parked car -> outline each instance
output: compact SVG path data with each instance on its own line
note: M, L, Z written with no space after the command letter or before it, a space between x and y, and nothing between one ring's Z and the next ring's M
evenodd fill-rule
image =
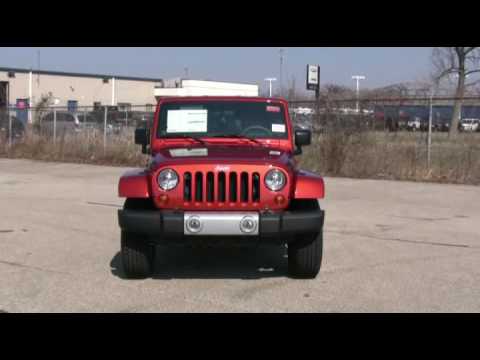
M81 130L80 125L80 121L77 114L72 113L67 111L56 111L56 115L53 111L48 113L41 117L39 125L41 133L45 135L53 135L55 125L55 135L59 135L67 133L73 133L77 132Z
M473 132L478 131L480 123L480 119L466 118L468 119L462 119L459 125L459 130L463 132Z
M450 121L446 120L438 119L439 120L434 120L432 124L432 131L445 132L449 132L450 130Z
M406 128L410 131L420 131L422 126L422 122L420 118L418 117L414 117L413 119L409 120L408 120Z
M12 134L11 136L12 140L22 138L25 132L25 126L21 120L14 116L9 117L7 111L0 111L0 133L2 137L7 140L10 138L9 129L10 131L10 120L11 124Z

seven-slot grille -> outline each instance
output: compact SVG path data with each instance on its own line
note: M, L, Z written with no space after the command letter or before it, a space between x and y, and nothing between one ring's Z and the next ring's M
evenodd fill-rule
M256 203L260 201L260 174L257 172L250 173L246 172L211 172L185 172L183 175L183 193L184 201L191 202L224 203Z

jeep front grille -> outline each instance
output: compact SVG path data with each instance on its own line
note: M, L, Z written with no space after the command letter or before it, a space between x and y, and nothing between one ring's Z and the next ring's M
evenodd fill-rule
M185 172L183 175L183 193L184 201L190 202L225 203L258 203L260 200L260 175L256 172L251 173L245 172L213 172Z

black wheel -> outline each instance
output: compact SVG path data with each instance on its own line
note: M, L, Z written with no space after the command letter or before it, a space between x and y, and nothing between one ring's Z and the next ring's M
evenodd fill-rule
M306 235L288 244L288 264L289 274L294 277L303 278L315 278L320 271L323 249L323 231L315 234Z
M130 233L123 231L121 233L121 254L124 272L128 278L145 278L151 275L153 271L154 261L154 246L148 243L142 236L142 235Z

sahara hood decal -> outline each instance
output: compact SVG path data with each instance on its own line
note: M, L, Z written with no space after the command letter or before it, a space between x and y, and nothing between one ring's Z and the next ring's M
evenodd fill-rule
M194 156L192 157L199 156L208 156L208 149L206 148L180 148L178 149L170 149L169 152L171 157L189 157Z

